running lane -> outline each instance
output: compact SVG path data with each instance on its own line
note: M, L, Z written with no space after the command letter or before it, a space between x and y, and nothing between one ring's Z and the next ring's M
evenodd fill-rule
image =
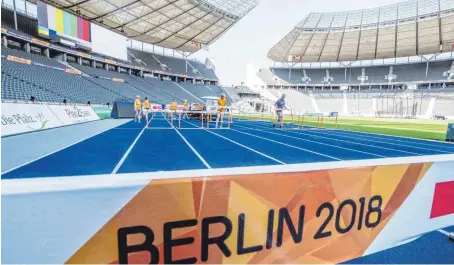
M411 152L415 154L423 155L446 154L450 152L438 150L434 148L425 146L424 147L411 144L411 143L394 142L391 140L386 138L376 139L371 139L363 134L351 135L347 135L341 132L332 130L310 130L310 133L317 135L332 137L334 139L340 139L377 146L396 149L408 152Z
M286 135L269 131L263 130L257 130L253 132L243 132L257 137L261 137L272 140L289 145L295 146L301 148L311 151L320 155L321 156L325 155L335 159L332 160L353 160L364 159L379 158L379 156L364 152L351 149L347 149L339 148L335 146L331 146L321 143L317 141L305 141L304 139L300 139Z
M390 150L392 151L406 153L407 156L423 155L444 154L449 152L437 150L430 147L426 147L416 146L410 144L404 143L398 143L387 140L379 139L369 139L361 134L353 136L344 135L337 130L303 130L304 133L329 139L337 140L349 142L360 144L367 146ZM260 126L260 128L264 129L264 126ZM241 126L245 126L242 123ZM295 130L294 132L300 132Z
M261 127L245 126L241 125L241 129L248 128L256 128L255 131L240 131L243 133L247 133L255 135L257 137L264 137L276 141L306 149L321 154L337 158L343 160L351 160L366 159L381 158L387 157L378 153L375 147L363 148L359 146L352 145L348 143L330 140L331 141L324 141L327 140L319 137L312 137L307 135L297 134L300 131L292 130L271 130L257 129ZM394 156L402 156L404 153L398 153Z
M335 132L346 136L361 137L367 139L383 141L387 141L399 144L405 144L420 147L428 148L437 150L442 151L446 151L454 153L454 144L445 142L437 141L431 141L418 139L399 137L389 136L385 135L371 134L365 133L339 130Z
M220 168L235 167L248 166L271 165L281 164L265 156L224 139L205 130L199 129L190 130L192 129L178 130L187 140L200 154L208 163L213 168ZM214 130L215 133L220 130Z
M166 171L178 170L201 169L207 168L177 133L174 129L149 129L144 131L144 132L136 143L127 157L119 169L118 173L132 173L143 172Z
M262 130L265 128L256 125L242 124L240 128L251 128L260 129L264 132L268 132L270 134L278 134L285 135L291 137L295 137L305 141L313 141L329 145L355 150L366 153L370 154L376 158L381 156L384 157L393 157L414 156L414 154L399 150L395 148L388 148L377 145L371 145L363 143L359 143L354 140L350 139L340 139L335 137L331 137L326 135L317 135L312 133L311 134L312 130Z
M261 152L269 155L278 159L283 162L288 163L299 163L316 162L335 161L335 159L330 158L326 156L299 149L294 148L259 138L246 134L232 130L216 130L215 132L223 136L247 146ZM256 131L252 130L246 130L241 132L256 134Z

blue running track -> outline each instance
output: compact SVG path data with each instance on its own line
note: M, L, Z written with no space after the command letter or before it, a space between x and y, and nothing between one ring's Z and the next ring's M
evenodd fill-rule
M156 116L150 120L148 128L144 128L145 122L139 123L131 121L61 150L2 174L2 179L91 175L100 174L150 172L178 170L254 166L364 159L416 156L438 154L454 154L454 144L405 138L336 130L322 130L310 129L298 130L294 128L284 129L273 129L268 121L235 121L229 129L215 129L207 130L200 127L200 120L181 121L180 128L173 128L170 121L161 116ZM178 127L178 122L174 120L174 126Z
M146 122L139 123L131 121L58 151L3 173L1 179L10 179L69 176L85 176L99 174L112 174L218 168L270 165L368 159L392 157L404 157L443 154L454 154L454 144L364 133L325 129L321 130L307 128L300 130L291 125L286 129L273 129L270 123L265 121L255 121L235 120L230 129L214 129L208 130L200 127L201 123L197 120L181 121L180 126L175 120L174 125L181 128L172 127L171 122L159 115L150 120L148 128L144 128ZM398 247L346 262L348 264L371 263L454 263L454 243L450 243L442 232L434 231L404 245ZM444 228L448 232L454 232L454 227Z

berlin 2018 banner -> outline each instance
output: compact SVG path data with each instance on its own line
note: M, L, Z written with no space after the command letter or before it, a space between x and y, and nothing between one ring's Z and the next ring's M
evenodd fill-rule
M430 168L432 163L413 164L313 171L309 172L280 173L165 180L153 180L132 199L66 262L70 263L242 263L335 263L362 256L373 243ZM439 198L433 205L429 219L451 213L443 210L446 200ZM453 189L453 182L436 184L443 194L443 189Z
M338 263L396 246L410 239L454 223L454 164L451 157L426 162L388 163L394 159L372 160L362 166L341 165L337 163L321 163L315 166L319 170L304 169L305 165L279 166L260 168L248 168L225 170L172 172L168 173L134 174L22 180L3 180L2 199L2 240L9 243L2 248L4 262L21 263L68 263L72 264L161 263Z

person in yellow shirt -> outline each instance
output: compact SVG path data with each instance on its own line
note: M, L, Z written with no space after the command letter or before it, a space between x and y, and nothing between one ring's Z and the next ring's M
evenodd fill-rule
M221 94L220 99L219 97L217 101L218 105L217 112L216 124L216 128L218 128L218 125L220 119L221 125L221 129L224 117L224 113L226 109L227 103L227 99L224 94Z
M175 98L171 103L170 106L170 110L171 120L175 119L174 118L175 113L177 109L177 102Z
M184 99L183 110L183 119L189 119L187 111L188 112L189 110L189 104L186 99L185 101Z
M139 123L140 123L142 116L142 105L140 100L140 96L138 95L137 95L134 103L135 117L136 117L135 121Z
M148 97L145 97L143 104L144 104L144 114L146 118L146 123L145 127L148 128L148 123L149 123L148 119L148 115L150 110L150 103Z

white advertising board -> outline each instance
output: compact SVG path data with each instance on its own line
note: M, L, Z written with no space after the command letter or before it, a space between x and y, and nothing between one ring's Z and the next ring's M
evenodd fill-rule
M22 133L43 130L68 125L91 121L99 120L99 118L91 107L83 106L72 106L50 105L34 104L12 103L3 103L1 109L1 137L5 136Z
M2 113L1 114L1 136L3 136L20 133L40 130L62 126L62 122L58 119L46 105L25 104L3 103L1 109Z
M48 105L49 108L55 115L64 125L68 125L86 122L97 120L99 120L98 116L92 108L87 106L66 106L52 105Z

